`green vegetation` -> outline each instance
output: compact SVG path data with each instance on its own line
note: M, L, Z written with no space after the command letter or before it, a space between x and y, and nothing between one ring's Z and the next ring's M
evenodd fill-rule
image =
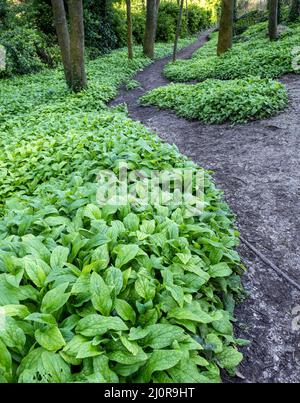
M246 79L238 79L225 81L210 79L195 85L177 84L173 84L155 89L140 98L143 105L157 105L159 108L172 109L179 115L191 119L197 119L207 123L222 123L228 121L236 123L245 122L252 119L260 119L274 114L282 109L286 106L288 101L287 94L285 87L278 82L268 79L260 79L255 77L251 77Z
M195 53L191 60L181 60L174 63L169 63L164 70L165 75L171 80L179 82L194 80L202 81L209 78L212 78L224 80L238 78L244 78L251 75L259 76L262 78L274 78L293 71L292 62L292 49L299 44L300 30L299 24L287 28L278 41L270 42L266 35L266 24L262 23L244 32L230 51L219 57L215 55L216 41L216 33L213 37L205 46Z
M241 292L240 277L242 269L238 255L234 250L238 240L231 213L207 173L179 153L176 147L165 144L140 124L131 120L120 110L107 108L105 103L114 96L121 81L126 81L150 61L141 57L128 62L126 50L117 50L88 64L89 88L78 94L70 94L65 88L62 70L46 70L35 75L3 80L0 91L0 179L0 307L2 324L0 328L0 382L220 382L220 367L232 373L243 357L236 347L246 342L234 339L232 326L234 302ZM97 180L100 169L109 169L118 174L120 162L127 163L129 172L142 169L146 172L184 168L204 174L204 212L200 215L191 214L190 203L140 204L136 201L119 206L98 203L97 194L104 192ZM156 46L160 56L171 50L171 45ZM164 195L167 201L173 194Z
M46 67L56 67L60 61L60 55L53 20L53 16L50 0L29 0L25 2L12 2L8 0L0 0L0 43L6 47L7 53L7 70L0 72L0 77L10 77L16 75L36 72ZM85 41L87 59L93 59L114 49L126 46L126 40L127 36L125 2L108 2L104 0L84 0L84 9ZM217 0L210 0L204 8L194 4L189 5L188 19L184 17L181 38L188 38L216 21ZM176 1L163 1L160 6L156 39L159 42L173 41L175 33L178 9ZM135 4L133 11L133 36L135 44L141 44L144 36L145 22L145 12L140 4Z

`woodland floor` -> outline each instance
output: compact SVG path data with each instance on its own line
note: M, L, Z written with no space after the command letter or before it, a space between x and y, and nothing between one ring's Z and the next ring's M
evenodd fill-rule
M289 92L290 102L289 108L280 114L272 118L239 125L207 125L197 121L188 121L168 111L160 110L154 107L141 107L138 102L139 97L147 91L169 83L162 73L164 65L171 59L167 57L157 61L136 75L135 79L140 82L141 88L128 91L122 87L118 96L110 105L126 103L131 117L155 131L161 138L170 143L175 143L183 154L187 155L204 168L214 171L213 176L218 187L224 190L226 200L237 217L237 225L243 237L298 283L300 283L300 103L300 75L286 75L280 80L285 83ZM292 320L296 321L295 307L300 306L300 291L277 274L246 246L242 244L239 251L248 269L242 280L249 297L236 310L236 332L238 336L247 338L253 342L242 350L246 357L238 370L246 379L224 377L224 382L296 382L300 380L300 330L296 331L292 329ZM178 57L184 59L191 57L192 53L207 41L207 32L203 32L195 43L179 52Z

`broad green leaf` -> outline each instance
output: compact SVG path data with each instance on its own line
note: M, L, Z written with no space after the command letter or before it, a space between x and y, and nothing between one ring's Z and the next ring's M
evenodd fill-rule
M66 345L66 343L58 327L54 325L50 326L46 326L45 328L37 329L35 332L35 337L37 342L43 347L47 350L56 352L57 351Z
M212 349L215 353L220 353L223 349L223 344L221 340L216 334L212 333L211 333L207 335L205 340L207 344L211 345Z
M26 273L30 279L38 288L42 288L45 284L46 278L50 271L50 267L42 260L36 258L32 256L25 256L23 259L24 268Z
M95 309L99 311L102 315L107 316L110 314L112 307L112 300L110 294L110 290L100 275L95 272L93 272L90 279L90 284L91 300L93 305Z
M120 336L120 339L125 348L131 353L135 356L136 355L139 353L139 347L137 343L138 342L131 341L130 342L126 336Z
M57 246L53 251L50 258L50 264L53 269L58 268L63 268L63 267L67 262L69 253L69 249L65 247L61 246Z
M105 269L106 269L109 264L110 259L109 252L107 244L105 244L98 247L93 251L92 256L92 261L95 262L96 262L96 271L101 271Z
M31 321L43 324L52 325L56 325L56 319L50 314L45 314L36 312L29 315L24 319L30 321Z
M145 338L143 338L142 343L143 346L151 347L155 350L164 348L171 345L175 340L179 341L184 334L184 330L178 326L166 324L154 324L145 328L149 331Z
M71 375L70 368L60 356L59 354L51 352L44 351L41 356L43 368L43 372L46 376L48 382L53 383L60 383L69 382L71 379Z
M146 301L153 300L154 297L156 292L156 288L155 285L150 282L147 278L143 276L139 276L135 283L135 289L138 295L142 298L146 300Z
M139 218L136 214L132 213L129 213L124 219L124 224L127 229L132 232L138 230L139 226Z
M134 259L139 251L139 249L138 245L133 244L130 244L126 245L118 245L114 250L117 255L115 263L115 267L120 268L128 263Z
M10 354L4 343L3 343L0 338L0 374L3 374L4 378L5 378L6 382L10 382L12 379L12 359Z
M14 317L16 316L22 318L22 319L29 315L29 311L27 307L25 305L21 305L12 304L8 305L7 305L0 307L0 319L2 315L3 316L9 316Z
M18 326L17 321L11 317L5 316L7 317L0 317L0 338L6 345L8 347L17 349L22 354L24 346L26 342L26 337L24 331Z
M222 277L226 277L233 273L232 272L227 263L218 263L218 264L210 266L208 273L209 273L212 278Z
M217 355L217 359L219 364L221 368L232 369L236 367L242 360L243 359L243 355L238 350L233 347L229 347L225 346L222 352Z
M70 296L70 293L65 293L65 292L68 287L69 283L64 283L47 292L44 297L42 301L41 308L42 313L51 313L55 312L65 305L68 300Z
M132 365L136 364L141 363L147 360L148 358L147 354L140 348L137 354L133 355L131 352L125 351L114 351L108 354L109 360L117 362L121 364Z
M24 246L27 253L32 255L37 258L48 263L50 262L50 258L51 254L50 252L40 239L32 235L26 235L22 237L22 242Z
M149 326L145 328L137 327L139 328L133 328L135 327L130 328L129 336L129 340L138 340L142 339L147 336L150 331L150 326Z
M192 310L188 308L176 308L169 312L169 317L181 320L188 320L197 322L202 323L209 323L213 321L213 319L209 314L205 312L200 309L196 310Z
M85 317L79 321L76 327L76 331L84 336L91 337L104 334L109 330L122 331L128 329L126 325L120 318L108 316L108 317L95 314L92 314Z
M121 270L112 266L107 269L106 270L104 276L106 285L107 284L113 291L114 289L114 295L118 296L123 287L123 275Z
M76 356L77 359L82 359L98 356L104 353L96 346L92 345L92 341L88 341L80 344L78 352Z
M125 300L117 299L116 298L115 304L115 308L117 313L123 320L127 321L127 320L131 321L132 324L134 324L136 319L136 314L134 310L131 306L131 305L126 302Z
M152 353L147 363L143 368L140 373L141 379L145 382L149 382L153 373L157 371L164 371L169 369L173 367L180 361L182 357L182 352L175 350L156 350L152 352Z
M109 362L108 358L104 355L100 355L100 356L93 358L93 368L95 373L99 373L103 376L105 384L106 383L119 383L119 379L117 375L111 370L109 366Z

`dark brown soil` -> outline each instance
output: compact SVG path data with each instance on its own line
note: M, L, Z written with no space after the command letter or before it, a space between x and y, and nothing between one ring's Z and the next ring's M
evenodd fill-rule
M144 92L168 83L162 72L164 65L171 59L165 58L155 62L144 70L136 75L135 79L140 82L141 88L129 91L121 89L119 95L110 105L126 102L131 117L141 122L154 131L165 141L176 144L182 153L187 155L200 165L214 172L213 176L218 186L224 190L225 197L237 217L237 223L242 236L250 242L283 271L300 284L300 100L300 77L296 75L288 75L282 78L288 89L290 100L290 107L280 114L272 118L241 125L206 125L196 121L187 121L168 111L161 111L151 107L141 107L138 103L138 99ZM240 253L248 269L242 281L250 297L236 310L237 321L236 330L239 336L248 338L252 341L251 345L244 348L245 359L240 367L240 372L246 379L225 377L226 382L300 382L300 292L279 276L259 258L245 246L241 244ZM204 32L195 43L182 50L179 54L179 58L187 58L207 40L207 32ZM297 327L297 314L299 319Z

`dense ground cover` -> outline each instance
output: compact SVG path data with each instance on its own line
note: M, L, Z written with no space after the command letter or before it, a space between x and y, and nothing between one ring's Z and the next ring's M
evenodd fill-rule
M288 96L284 85L271 79L290 72L298 72L293 63L300 36L300 27L299 23L289 25L283 28L279 40L270 42L266 35L266 21L249 27L246 31L235 37L233 48L220 57L216 56L217 33L213 34L211 40L194 54L190 60L180 60L166 65L164 72L169 79L178 82L197 80L201 83L192 85L181 84L171 85L155 89L142 97L141 104L151 105L174 110L178 115L189 118L195 118L208 123L222 123L228 121L239 123L270 116L285 108L288 103Z
M61 71L46 71L37 75L4 81L1 90L0 148L0 201L0 382L149 382L220 382L220 367L232 373L242 357L235 347L246 342L234 338L232 325L235 300L240 294L240 259L234 249L238 241L232 215L207 173L179 153L176 147L165 144L140 124L129 119L123 111L106 108L105 102L115 95L117 86L150 61L140 58L128 63L125 51L117 51L90 64L89 90L76 95L68 94L65 90ZM126 162L130 172L140 168L150 175L151 171L181 168L204 174L204 212L200 215L191 214L190 200L178 205L168 201L172 195L164 194L165 203L159 204L154 201L145 205L133 200L120 206L99 203L98 195L104 191L97 181L98 172L104 168L118 174L120 162ZM139 196L143 184L133 182Z
M260 79L256 77L252 77L245 79L230 80L224 81L220 80L208 79L201 83L193 85L179 84L171 84L165 87L160 87L151 91L141 98L142 105L155 105L161 108L173 109L178 115L191 119L197 119L209 123L221 123L228 121L239 123L252 119L263 118L271 115L282 109L287 105L288 99L286 90L284 86L278 82L268 79Z
M293 48L299 45L300 29L300 24L293 24L284 31L278 41L270 42L266 35L266 23L262 23L251 27L240 36L231 50L220 57L216 57L216 47L217 35L214 34L212 40L207 43L204 47L197 51L191 59L186 61L184 60L168 64L165 69L165 74L170 80L182 82L193 80L202 81L209 78L225 80L239 78L244 78L250 75L255 75L264 78L274 78L290 72L294 72L292 61L293 55Z

